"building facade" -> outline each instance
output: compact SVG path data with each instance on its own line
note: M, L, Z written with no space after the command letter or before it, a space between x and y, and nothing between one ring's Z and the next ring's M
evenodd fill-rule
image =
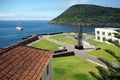
M95 40L102 42L109 43L107 40L110 39L118 41L120 44L120 40L116 38L115 38L113 33L116 33L115 29L116 30L120 29L118 28L95 28Z
M54 51L51 51L39 49L27 46L23 46L19 45L17 46L13 46L8 48L0 49L0 80L53 80L52 69L52 56L54 53Z
M45 70L42 75L40 79L41 80L53 80L53 76L52 63L52 59L51 59L45 69Z

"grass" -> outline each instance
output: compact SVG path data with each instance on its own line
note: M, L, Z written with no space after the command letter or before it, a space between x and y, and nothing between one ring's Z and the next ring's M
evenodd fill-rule
M54 58L53 61L53 74L54 80L96 80L87 72L92 71L98 74L98 72L95 66L97 65L92 63L91 63L87 61L76 56L68 56L70 57L66 57ZM40 41L32 45L34 47L43 49L52 50L56 50L62 45L59 45L55 43L45 40L40 40ZM56 35L58 36L56 37L63 36L65 37L60 37L62 38L66 37L64 36L66 35ZM67 37L65 39L67 38L68 41L69 39L72 40L71 38ZM73 44L75 44L74 42Z
M100 50L90 51L92 52L86 52L89 54L95 56L99 58L103 58L109 61L114 63L118 63L118 61L112 56L108 53L104 51L106 50L103 49L108 49L114 52L116 52L114 53L118 56L120 56L120 48L118 48L118 47L113 45L100 42L92 40L88 41L92 44L101 48Z
M67 57L55 58L53 60L53 66L54 80L96 80L87 72L91 71L96 72L98 75L98 72L95 66L96 66L96 65L87 61L76 56L71 56Z
M53 39L63 42L74 45L78 44L77 43L77 41L71 38L71 35L65 34L59 34L55 36L50 37Z
M32 47L41 48L41 49L54 50L58 50L59 48L60 46L61 48L61 45L51 42L47 40L40 40L40 41L32 45Z

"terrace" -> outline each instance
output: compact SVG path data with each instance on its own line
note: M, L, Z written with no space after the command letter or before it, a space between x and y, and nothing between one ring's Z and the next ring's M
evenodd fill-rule
M47 41L47 45L52 44L48 47L49 46L45 46L44 49L50 49L51 49L51 46L53 51L58 49L59 51L59 46L57 48L52 46L58 44L56 45L64 46L65 46L67 50L68 48L68 51L74 51L75 55L75 56L62 57L58 57L53 59L53 67L54 79L57 80L76 80L80 79L85 80L94 80L94 78L90 76L89 71L95 71L97 75L98 73L95 66L96 66L97 63L99 66L103 65L105 65L98 61L98 59L89 55L88 55L84 53L92 50L95 50L95 47L94 46L90 46L87 42L84 42L85 47L86 46L84 50L79 50L81 51L74 49L74 44L78 43L77 42L71 35L67 34L63 33L65 34L49 35L51 36L47 35L45 37L45 35L37 42L31 45L38 48L42 48L42 46L40 47L39 43L40 44L45 45L46 43L42 42L43 40L47 40ZM94 62L95 60L96 61L98 62ZM92 59L93 61L91 61ZM91 62L92 62L93 62L92 64ZM96 64L93 64L95 63L96 63ZM62 78L61 76L62 74Z

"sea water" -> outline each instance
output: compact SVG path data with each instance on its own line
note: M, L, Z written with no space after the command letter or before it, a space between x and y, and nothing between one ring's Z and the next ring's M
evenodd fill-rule
M10 45L20 41L22 40L22 37L27 36L34 34L40 34L49 33L64 32L78 32L78 26L65 25L55 24L51 24L47 23L50 21L37 21L33 20L35 21L0 21L0 48L2 48ZM96 26L92 27L94 26L90 27L92 26L87 27L89 26L85 26L84 25L83 30L84 33L89 32L94 32L94 30ZM21 31L16 30L16 27L19 22L23 28L23 30ZM102 27L104 27L103 25Z

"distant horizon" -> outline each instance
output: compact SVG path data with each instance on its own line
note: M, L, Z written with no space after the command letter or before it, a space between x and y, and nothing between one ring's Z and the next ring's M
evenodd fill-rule
M58 1L54 0L50 0L52 1L46 0L0 0L0 20L51 20L53 19L62 13L71 6L78 4L83 4L96 5L106 7L120 8L120 0L56 0Z

